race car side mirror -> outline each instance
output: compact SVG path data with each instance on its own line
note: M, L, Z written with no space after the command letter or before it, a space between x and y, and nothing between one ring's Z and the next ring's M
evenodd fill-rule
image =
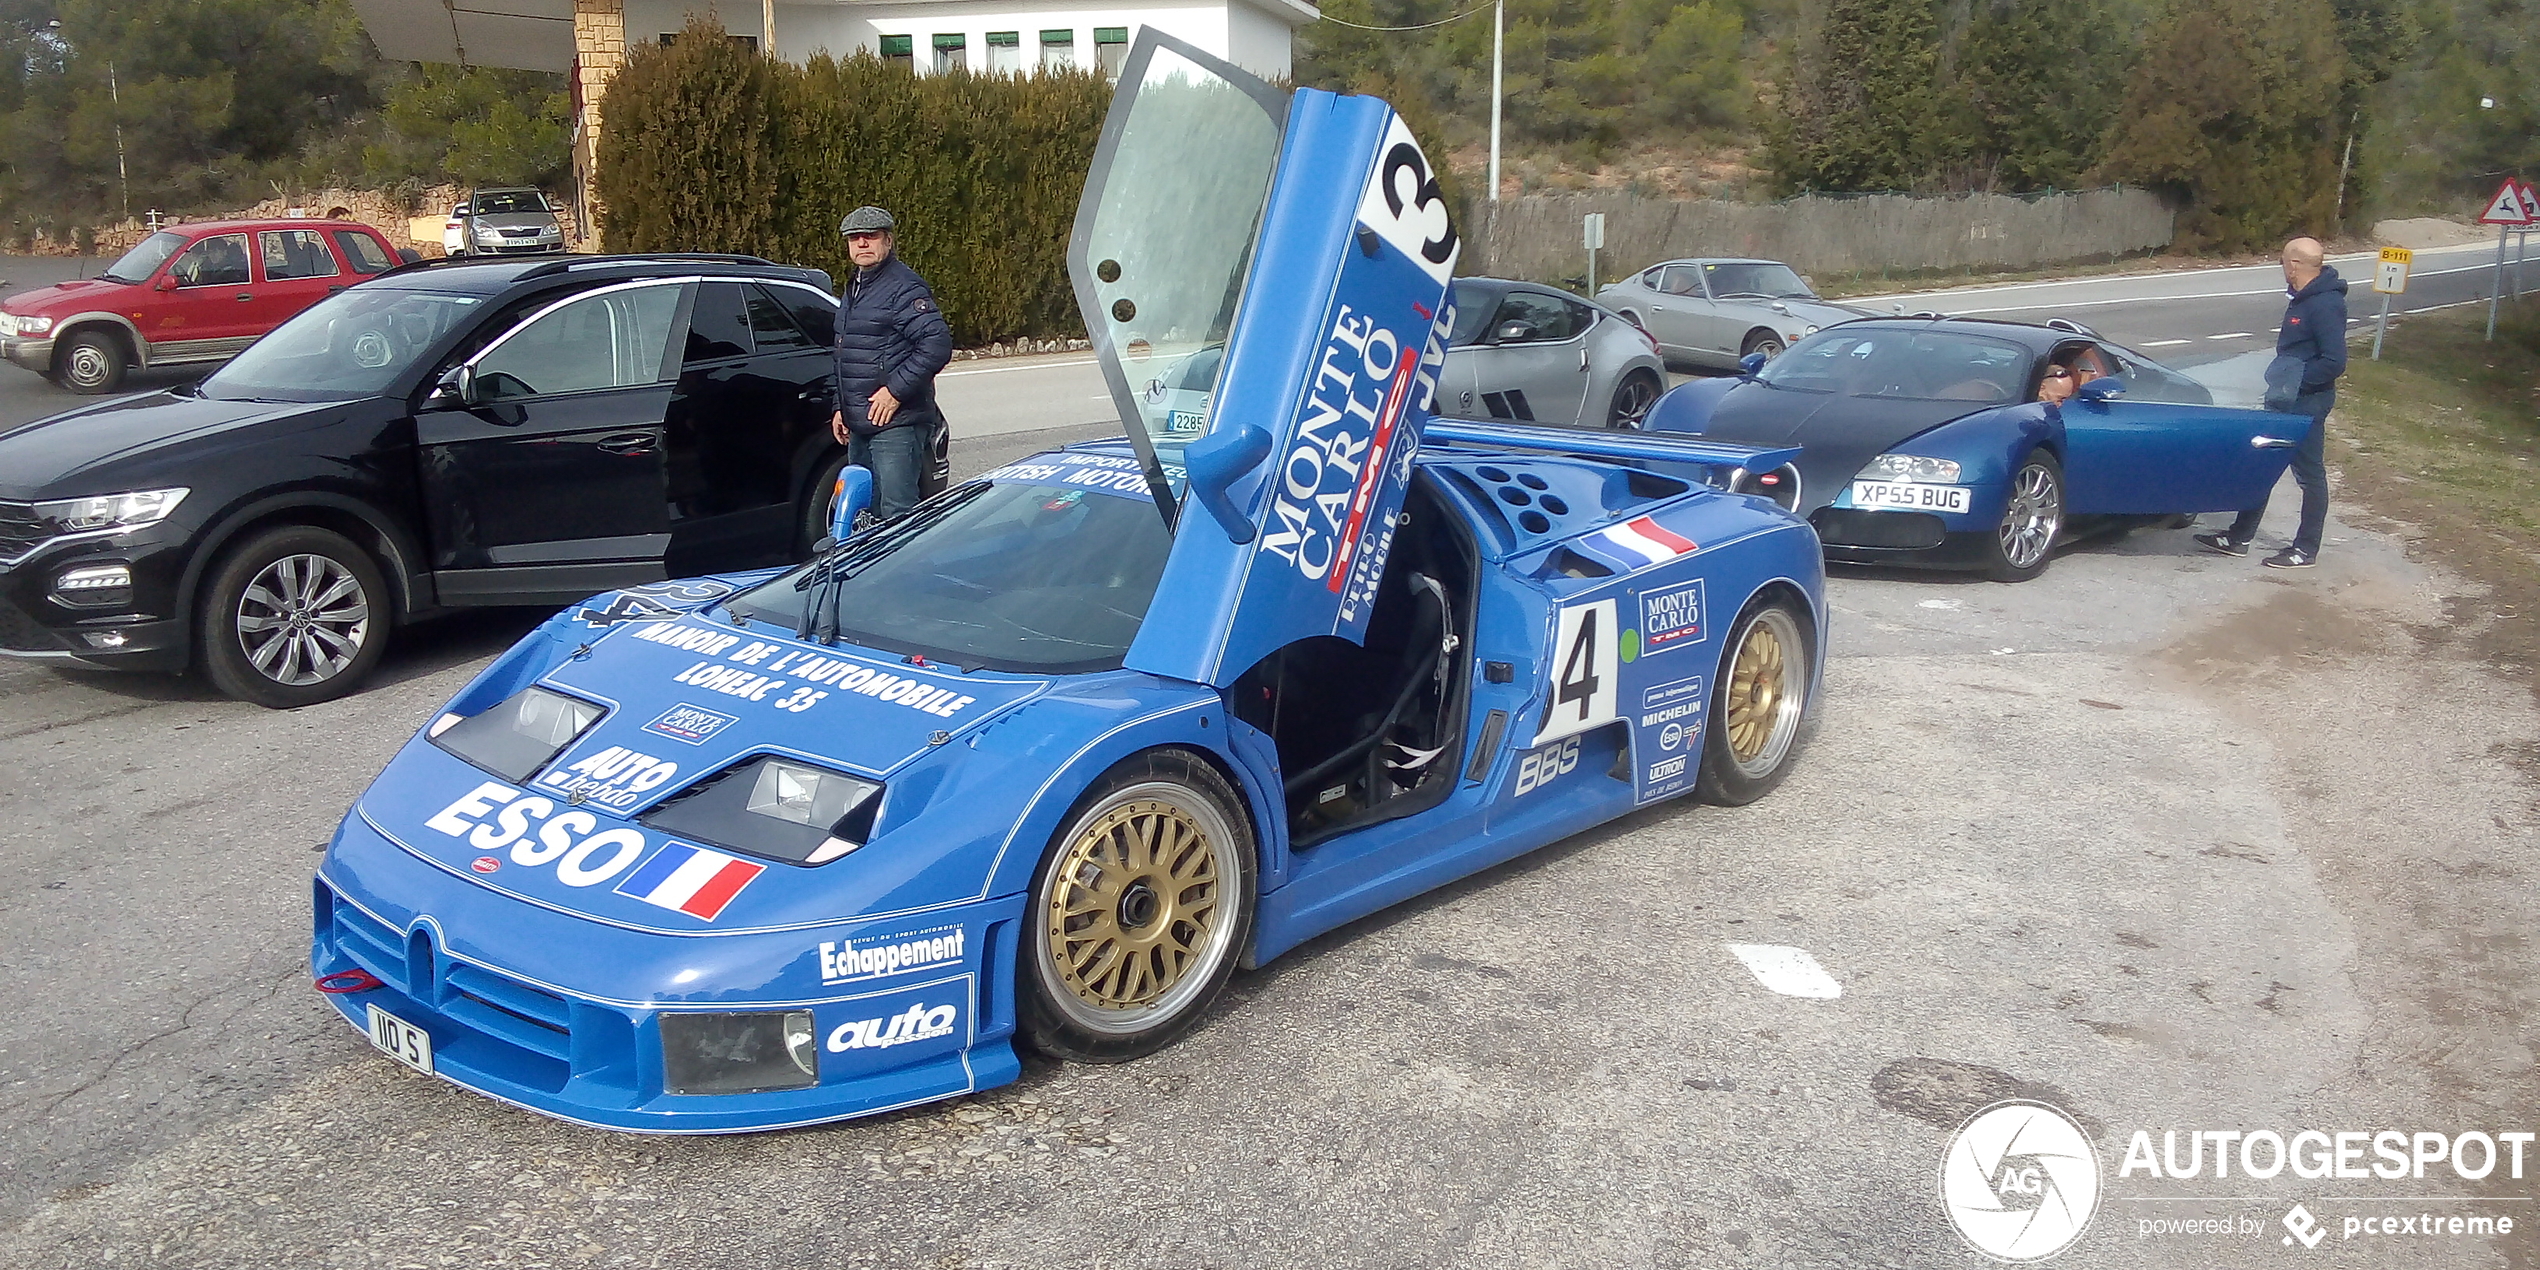
M861 466L851 465L842 468L834 485L829 511L828 534L831 541L841 541L850 534L857 518L873 501L874 478L870 470Z
M1258 426L1239 424L1217 429L1191 442L1184 451L1184 464L1191 491L1234 544L1249 543L1255 536L1255 528L1229 496L1232 485L1260 465L1271 450L1271 437Z
M2103 376L2084 383L2077 391L2077 395L2087 401L2104 402L2120 398L2124 395L2125 387L2123 381L2115 377Z
M1748 353L1740 360L1739 365L1742 377L1751 379L1758 375L1769 359L1763 352Z

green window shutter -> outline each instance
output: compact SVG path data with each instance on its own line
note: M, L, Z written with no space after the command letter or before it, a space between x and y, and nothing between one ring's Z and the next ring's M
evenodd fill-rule
M966 37L962 34L937 34L932 37L932 46L939 50L962 49L966 48Z
M913 37L906 35L885 35L880 37L880 52L882 57L909 56L913 55Z
M1019 47L1019 32L1008 31L1006 32L990 32L986 34L986 44L991 47Z
M1075 32L1071 29L1046 29L1041 32L1041 42L1045 45L1073 45Z
M1095 28L1094 38L1096 45L1126 44L1128 40L1128 29L1124 27Z

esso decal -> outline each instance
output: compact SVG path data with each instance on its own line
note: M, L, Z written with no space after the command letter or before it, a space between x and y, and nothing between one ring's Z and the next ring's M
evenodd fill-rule
M1549 783L1555 778L1575 770L1579 760L1580 742L1577 736L1525 753L1520 763L1513 796L1522 796Z
M488 781L425 820L427 827L454 838L462 838L477 850L491 852L509 848L508 861L519 866L554 866L558 880L570 887L593 887L618 875L634 864L649 844L639 831L622 827L595 833L599 820L589 812L569 810L558 813L556 800L524 794L500 783Z

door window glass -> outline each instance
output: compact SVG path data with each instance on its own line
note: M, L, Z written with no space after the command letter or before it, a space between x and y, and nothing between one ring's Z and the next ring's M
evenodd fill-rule
M489 398L515 398L649 384L660 380L681 287L664 284L606 291L572 300L535 318L500 341L477 359L475 366L479 390Z
M1773 299L1807 297L1813 298L1813 294L1797 274L1786 265L1767 262L1729 262L1704 265L1714 299L1743 298Z
M749 323L757 350L764 352L788 351L816 347L815 342L800 329L781 303L761 287L746 287L745 301ZM824 322L820 329L825 336L829 329L823 313Z
M684 361L690 365L748 355L752 350L752 340L743 308L742 286L734 283L708 282L699 285L686 339Z
M1669 294L1695 297L1700 298L1703 293L1698 269L1693 266L1668 266L1666 270L1661 290Z
M313 230L290 230L286 231L263 231L258 235L260 252L267 281L275 281L338 276L339 269L320 232Z
M1576 333L1570 306L1561 298L1529 291L1512 291L1503 299L1491 325L1494 338L1504 344L1544 342L1566 340Z
M396 262L383 246L369 235L356 230L336 230L334 236L356 272L367 274L381 273L395 267Z
M804 287L777 285L766 288L792 315L799 326L817 346L829 347L834 339L838 308L835 301Z
M212 236L197 242L183 252L170 268L180 287L207 286L245 286L251 280L245 232Z

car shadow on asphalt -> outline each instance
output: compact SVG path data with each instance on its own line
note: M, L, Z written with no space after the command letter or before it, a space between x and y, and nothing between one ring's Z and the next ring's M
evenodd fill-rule
M472 660L489 659L510 647L556 611L543 608L492 608L465 611L429 619L396 631L381 663L355 693L379 690L438 673ZM196 670L183 673L141 673L55 664L49 668L61 681L134 702L219 702L227 698Z

